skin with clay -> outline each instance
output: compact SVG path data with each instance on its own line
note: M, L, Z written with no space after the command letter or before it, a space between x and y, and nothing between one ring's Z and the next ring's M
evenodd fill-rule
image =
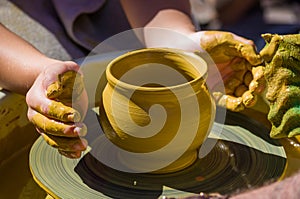
M206 50L220 69L223 63L229 63L230 67L226 67L232 70L227 73L233 73L234 75L225 76L224 80L225 88L225 93L213 93L218 105L225 107L230 110L235 111L241 111L247 107L253 106L256 102L256 95L262 92L264 89L263 78L264 80L264 68L261 66L262 62L260 55L256 53L254 47L237 41L232 34L225 33L221 34L216 34L216 31L207 31L201 39L201 47Z
M81 121L81 114L77 110L72 107L72 101L76 102L80 97L84 89L83 77L75 71L71 70L57 76L57 80L48 86L47 89L46 94L48 98L53 100L49 105L48 113L48 117L53 118L52 122L48 122L47 125L44 125L46 120L44 115L40 114L35 114L32 118L32 123L38 128L46 142L53 147L58 148L60 153L65 154L73 150L73 146L81 146L82 139L84 139L80 137L86 136L87 130L86 125L82 124L78 132L74 130L75 126L72 128L68 128L68 125L57 121L57 120L65 122L69 124L79 122ZM81 147L79 151L85 150L85 147ZM64 131L64 134L60 133Z
M256 96L267 88L266 98L270 103L270 109L268 118L272 125L270 136L273 138L292 137L300 134L300 127L299 123L300 117L300 88L299 84L300 80L299 74L300 70L300 34L289 35L263 34L262 37L266 40L266 45L261 51L259 55L256 55L251 47L244 45L233 40L232 35L226 34L214 37L211 37L212 41L207 39L202 42L202 47L207 51L217 64L219 62L225 62L230 59L230 56L234 55L238 57L245 57L244 64L239 64L237 68L234 63L230 67L237 72L235 75L224 81L226 94L215 94L219 105L223 106L232 111L241 111L246 107L250 107L256 103Z

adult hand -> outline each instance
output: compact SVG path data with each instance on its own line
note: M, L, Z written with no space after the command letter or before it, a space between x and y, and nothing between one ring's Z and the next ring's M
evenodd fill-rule
M86 92L84 86L82 75L79 70L79 67L76 63L68 61L69 62L59 62L44 68L45 69L36 79L26 96L26 101L28 105L28 118L35 126L38 132L41 134L48 144L58 149L60 153L70 158L78 158L81 156L81 152L85 150L87 146L87 141L83 138L87 132L87 128L82 122L87 110L88 101Z
M195 33L200 39L200 45L211 57L216 64L222 76L225 88L225 93L216 93L214 94L218 104L227 108L233 111L240 111L247 107L253 106L256 102L256 95L264 90L265 83L264 82L264 66L258 66L262 63L262 59L256 51L253 42L229 32L215 31L203 31Z

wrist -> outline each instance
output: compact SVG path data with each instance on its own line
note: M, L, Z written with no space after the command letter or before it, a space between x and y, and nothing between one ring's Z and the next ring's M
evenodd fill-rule
M25 95L32 86L33 84L41 73L46 73L47 68L51 67L51 66L56 64L58 65L63 63L63 61L62 61L47 57L43 55L41 57L37 57L35 58L37 59L33 60L33 64L24 63L25 66L23 67L24 69L22 77L22 81L15 83L17 84L15 84L11 86L15 86L10 89L9 90L16 92L20 94L24 94Z
M176 31L180 33L188 35L194 33L195 31L195 27L193 23L192 22L191 17L184 13L180 11L172 9L166 9L158 12L152 20L147 24L146 24L145 28L151 27L169 29Z

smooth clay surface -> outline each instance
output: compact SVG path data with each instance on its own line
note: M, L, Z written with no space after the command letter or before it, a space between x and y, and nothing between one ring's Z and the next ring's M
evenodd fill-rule
M143 50L134 51L124 55L111 62L106 71L108 83L103 93L103 102L102 115L100 112L100 117L108 138L115 144L124 150L139 154L154 154L150 157L145 155L145 158L137 159L121 156L125 165L134 170L141 171L146 168L152 169L150 165L159 168L162 162L170 160L179 153L178 160L167 166L154 171L156 173L160 173L173 172L185 168L194 162L197 157L197 150L206 138L209 132L212 123L214 119L215 109L215 105L212 100L205 83L207 65L199 56L169 49L141 49ZM105 122L104 114L108 117L108 122ZM195 69L195 64L198 64L199 70Z

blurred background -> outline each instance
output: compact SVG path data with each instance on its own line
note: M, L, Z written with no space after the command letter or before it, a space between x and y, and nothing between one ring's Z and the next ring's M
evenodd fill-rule
M259 51L265 44L264 40L261 38L261 34L266 33L289 34L295 34L300 33L300 0L190 0L192 7L192 11L196 21L202 30L220 30L229 31L241 36L243 36L254 41Z

